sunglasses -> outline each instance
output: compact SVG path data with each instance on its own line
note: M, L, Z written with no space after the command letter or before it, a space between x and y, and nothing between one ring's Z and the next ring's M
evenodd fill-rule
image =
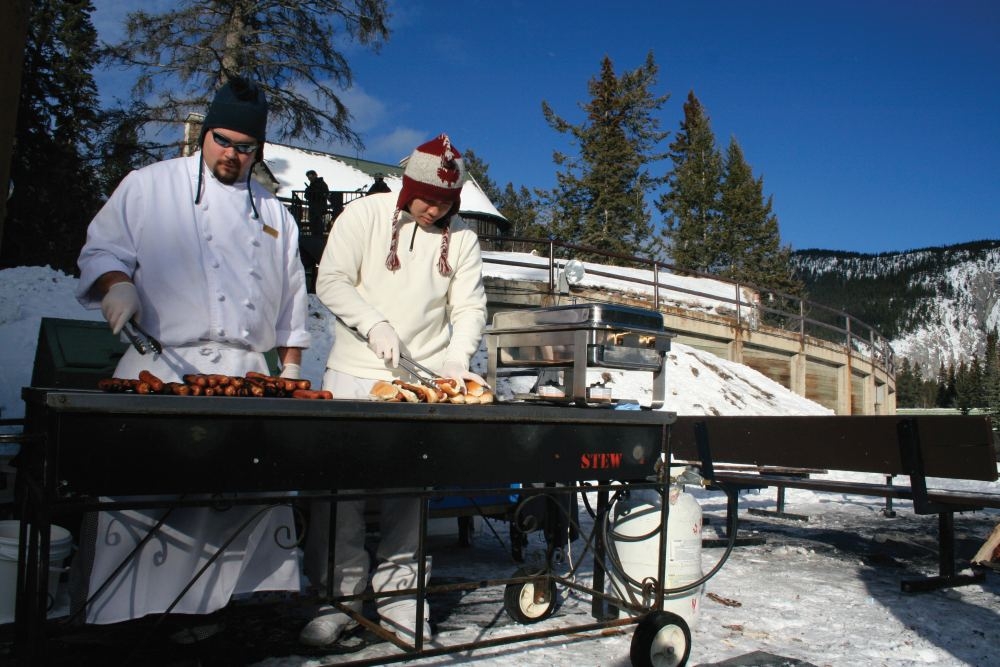
M244 155L248 155L252 154L257 150L259 145L256 143L236 143L215 131L211 132L214 142L223 149L234 148L237 153Z

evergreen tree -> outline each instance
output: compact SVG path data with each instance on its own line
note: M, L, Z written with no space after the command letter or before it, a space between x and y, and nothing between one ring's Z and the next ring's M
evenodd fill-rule
M772 199L763 197L763 178L754 178L741 148L734 137L730 142L724 162L720 201L721 223L717 229L715 242L718 254L713 262L722 276L735 280L773 289L792 295L800 295L804 292L802 283L792 274L791 247L781 245L777 218L772 211Z
M915 376L920 380L919 389L920 391L918 403L913 407L927 408L931 408L935 407L939 391L939 386L937 380L933 379L924 379L924 374L920 365L916 364L914 367Z
M576 156L554 152L554 162L562 169L557 174L557 185L547 198L554 217L552 231L563 240L624 255L654 254L658 249L645 196L663 181L647 172L646 164L664 158L656 149L668 134L659 129L657 114L667 99L652 92L659 71L650 52L643 65L617 76L609 57L602 59L600 75L589 81L590 101L582 106L587 118L577 126L558 116L545 101L542 105L545 120L554 130L571 137L579 152Z
M496 206L501 196L501 192L493 180L488 173L489 165L485 162L471 149L466 149L462 154L463 161L467 169L469 176L474 179L488 199Z
M674 140L669 146L669 157L673 164L665 179L670 189L657 199L656 206L665 217L665 230L673 263L679 268L711 273L717 272L725 268L720 261L718 242L720 238L720 193L723 165L708 118L699 100L691 90L683 107L684 118Z
M1000 350L998 344L998 333L996 327L987 334L984 356L983 385L983 394L985 406L987 411L995 423L1000 423Z
M472 150L468 149L462 155L469 173L501 214L510 222L510 235L517 237L547 239L549 230L538 222L537 201L529 189L523 186L518 190L509 182L501 191L488 173L489 165Z
M971 409L976 403L976 369L974 364L966 365L966 361L961 360L955 375L955 407L959 409L962 414L968 414Z
M508 182L496 204L499 211L511 224L511 235L522 238L549 239L549 229L540 219L537 199L527 187L522 186L518 189ZM540 248L528 248L533 249L543 250Z
M140 73L132 92L136 100L147 104L141 121L165 123L181 122L190 111L203 112L217 88L235 74L253 77L267 95L272 119L279 121L268 126L270 137L314 137L344 141L356 147L363 145L358 135L350 128L351 114L331 86L344 90L352 85L352 73L342 49L352 41L377 49L389 34L387 0L273 0L265 3L254 0L179 0L172 9L158 15L136 10L126 20L127 38L108 48L105 54L110 63L138 67Z
M935 402L936 407L950 408L955 406L955 367L953 362L946 368L943 362L941 362L938 373L937 380L937 394Z
M86 227L100 205L99 190L93 164L86 162L94 152L93 142L98 123L96 86L90 73L97 37L90 18L93 8L90 0L32 0L25 50L17 119L16 144L10 168L15 191L9 201L2 248L4 261L32 265L47 265L71 273L76 271L76 259L85 237Z
M102 192L111 193L129 172L158 160L161 146L150 145L141 138L141 125L144 114L135 108L142 109L142 104L131 110L113 109L102 112L101 132L97 142L97 154L100 160L96 166Z
M900 365L900 368L896 375L896 399L897 407L906 408L918 407L920 389L919 387L920 378L915 375L911 366L909 359L904 357Z

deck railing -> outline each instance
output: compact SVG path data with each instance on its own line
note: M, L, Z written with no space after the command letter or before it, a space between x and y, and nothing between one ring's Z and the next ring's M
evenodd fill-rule
M479 236L482 248L502 252L537 252L534 262L489 258L487 262L537 269L539 258L547 261L549 291L555 291L559 270L575 255L607 258L611 264L647 269L649 277L640 277L589 267L589 274L640 285L651 291L652 308L658 309L665 303L686 297L701 298L726 304L737 327L768 326L796 337L804 344L807 338L817 339L844 346L850 354L864 358L890 375L895 376L895 360L889 341L874 327L845 312L768 287L735 281L715 275L680 269L670 264L646 258L619 254L557 240L487 234L480 230ZM304 263L316 264L329 227L330 217L342 210L342 205L328 208L328 218L323 226L308 224L308 205L297 191L291 198L282 198L300 225ZM706 279L732 285L732 297L692 289L672 283L664 277L671 275ZM363 193L337 192L344 204ZM313 276L315 266L307 266L307 274Z
M640 257L628 256L551 239L546 240L520 237L480 235L481 241L492 250L525 253L536 252L531 261L520 261L515 258L485 258L483 262L537 269L541 260L547 263L549 291L556 291L559 272L574 255L608 258L609 262L647 270L647 278L588 266L587 274L629 283L643 287L636 292L649 293L652 307L658 310L665 304L694 297L723 303L738 327L766 326L783 331L805 343L807 338L818 339L846 347L849 354L864 358L890 375L895 376L894 354L888 340L874 327L845 312L790 294L763 286L735 281L710 274L680 269L670 264ZM731 297L681 286L667 276L695 277L732 285Z

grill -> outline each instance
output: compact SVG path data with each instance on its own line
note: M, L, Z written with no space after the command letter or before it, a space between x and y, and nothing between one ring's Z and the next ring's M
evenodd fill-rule
M486 328L488 355L488 382L495 387L499 376L536 373L538 380L534 393L515 395L515 399L586 405L613 403L626 400L635 402L635 397L612 397L606 386L587 386L587 370L602 368L653 372L652 408L657 409L663 406L666 382L664 359L673 335L665 331L662 315L655 311L613 304L581 304L545 308L504 311L494 314L492 325ZM549 391L552 385L556 385L556 392Z

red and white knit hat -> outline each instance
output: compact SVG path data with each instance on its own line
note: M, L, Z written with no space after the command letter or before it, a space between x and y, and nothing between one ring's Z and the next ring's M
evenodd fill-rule
M450 218L460 209L460 195L466 176L466 168L458 150L452 146L450 139L445 133L417 147L409 157L404 170L402 185L392 223L393 229L390 251L386 261L386 267L395 272L400 266L398 255L399 212L408 208L413 199L418 197L432 201L453 203L448 214L434 224L443 227L441 255L438 262L439 269L442 275L449 275L452 270L447 261Z

